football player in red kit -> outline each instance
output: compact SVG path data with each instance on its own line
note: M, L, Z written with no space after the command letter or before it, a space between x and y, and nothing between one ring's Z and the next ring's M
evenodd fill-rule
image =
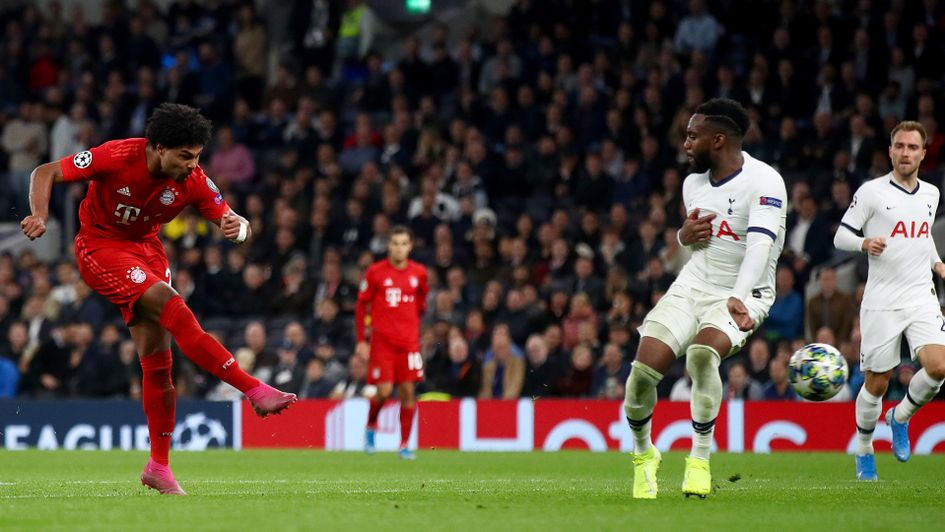
M171 376L171 336L185 355L200 367L243 392L259 416L279 413L297 399L294 394L285 394L244 373L230 352L204 331L182 299L171 286L171 271L158 234L161 225L174 219L187 205L193 205L205 218L221 228L225 237L235 243L243 243L250 235L249 223L230 208L211 179L203 171L197 161L211 134L212 124L194 108L166 103L157 108L147 122L146 138L118 139L38 167L32 172L29 195L31 214L20 223L24 233L31 241L45 234L52 185L63 182L90 181L88 191L79 208L81 227L74 244L79 273L87 284L119 307L138 350L142 371L142 400L149 428L151 456L141 476L141 483L164 494L185 495L170 470L168 456L175 424L176 395Z
M368 383L377 385L377 394L371 399L366 434L366 451L373 454L375 447L375 434L379 412L397 384L401 406L400 417L401 437L400 458L413 460L415 456L407 447L415 411L415 383L423 380L423 361L419 348L419 330L420 320L425 311L428 288L425 266L407 259L412 248L412 236L408 228L398 226L391 230L388 243L388 257L375 263L368 268L361 283L355 314L357 345L356 356L369 356ZM370 344L365 339L365 320L369 305L371 319Z

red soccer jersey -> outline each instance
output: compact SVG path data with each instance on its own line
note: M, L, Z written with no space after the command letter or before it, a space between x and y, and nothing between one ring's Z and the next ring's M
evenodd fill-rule
M389 342L400 344L418 343L420 318L425 311L428 289L426 268L421 264L408 260L405 269L396 269L386 258L370 266L366 272L361 284L356 309L355 324L357 341L363 341L365 337L365 304L371 304L372 335L381 335Z
M86 195L80 206L79 213L81 232L89 237L136 241L156 237L161 225L171 221L188 205L193 204L205 219L212 220L221 218L229 208L216 186L199 166L181 183L171 178L155 179L147 168L145 150L147 140L142 137L111 141L60 160L60 168L66 181L90 180L90 184Z

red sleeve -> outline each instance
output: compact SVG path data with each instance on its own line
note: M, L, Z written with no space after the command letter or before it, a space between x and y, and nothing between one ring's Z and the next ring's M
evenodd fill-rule
M191 202L205 219L209 221L220 219L230 208L224 199L219 189L208 175L206 176L199 164L195 171L197 179L195 183L191 198Z
M65 181L72 182L94 179L101 174L116 170L122 165L121 158L116 156L115 147L119 141L110 141L98 146L60 159L59 164Z
M365 341L365 319L367 312L367 306L373 299L376 288L375 284L371 279L374 268L372 267L365 272L364 277L361 282L355 308L355 327L356 341L359 342Z
M423 317L426 311L427 297L429 291L428 282L428 276L426 268L423 266L419 266L420 271L417 299L418 316Z

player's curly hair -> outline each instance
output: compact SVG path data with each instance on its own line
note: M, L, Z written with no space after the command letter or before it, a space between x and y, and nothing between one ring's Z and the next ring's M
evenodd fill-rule
M145 135L149 143L153 146L161 145L167 148L175 148L199 146L204 146L210 141L212 129L212 122L199 113L198 109L184 105L171 103L163 103L154 110L147 121Z
M714 98L698 106L695 111L695 114L701 114L705 116L705 120L725 133L740 138L744 137L750 125L750 121L747 112L741 104L737 101L725 98Z

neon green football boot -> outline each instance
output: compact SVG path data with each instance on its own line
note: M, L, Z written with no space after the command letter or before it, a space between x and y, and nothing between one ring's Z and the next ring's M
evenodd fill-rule
M691 495L697 496L704 499L711 491L711 474L708 460L689 456L685 460L685 468L682 489L683 494L687 497Z
M637 453L633 455L634 471L633 498L640 499L656 499L658 491L657 473L661 462L661 454L657 448L651 445L649 449L641 453Z

